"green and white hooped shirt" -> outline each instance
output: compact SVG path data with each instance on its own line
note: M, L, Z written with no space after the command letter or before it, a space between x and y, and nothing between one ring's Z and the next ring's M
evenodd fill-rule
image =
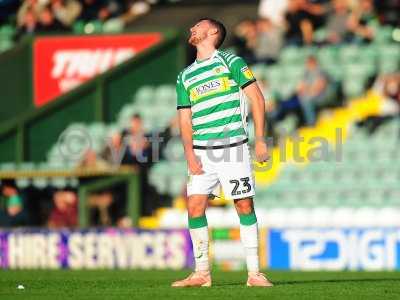
M178 76L176 88L177 94L177 109L190 108L192 113L193 144L194 148L222 148L228 146L238 145L247 141L247 126L246 122L247 112L247 105L242 91L241 90L256 80L246 63L242 58L230 53L218 50L216 50L211 57L202 61L196 61L182 71Z

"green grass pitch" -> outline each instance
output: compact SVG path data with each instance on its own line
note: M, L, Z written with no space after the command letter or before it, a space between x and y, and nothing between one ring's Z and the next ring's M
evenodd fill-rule
M271 288L249 288L245 286L246 272L213 272L213 286L209 288L173 288L169 286L171 282L188 274L188 271L138 271L104 270L82 271L11 271L1 270L0 275L0 300L11 299L15 300L22 299L106 299L149 299L153 300L164 299L190 300L197 299L227 299L231 300L238 299L242 300L261 299L400 299L400 272L267 272L269 278L274 282L275 286ZM24 290L17 290L19 283L25 286Z

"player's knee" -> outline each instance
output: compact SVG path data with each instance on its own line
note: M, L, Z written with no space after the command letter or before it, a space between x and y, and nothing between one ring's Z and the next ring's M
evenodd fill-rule
M193 206L189 206L188 209L188 214L190 218L191 216L191 218L203 216L205 213L203 208L201 207Z
M241 214L249 214L253 212L253 204L252 199L241 199L235 201L235 205L238 213Z

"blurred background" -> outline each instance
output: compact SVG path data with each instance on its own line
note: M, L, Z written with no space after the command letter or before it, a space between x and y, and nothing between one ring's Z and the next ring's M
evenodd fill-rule
M400 2L396 0L265 0L258 1L190 0L0 0L0 170L1 188L0 211L0 267L5 268L182 268L191 266L191 245L187 230L187 215L185 209L187 171L177 123L175 85L177 74L195 58L195 51L186 44L189 28L201 17L216 18L226 25L229 34L222 48L243 57L249 64L264 93L266 101L266 129L271 158L265 167L254 164L257 187L256 210L260 227L261 266L273 269L371 270L384 269L400 269L400 27ZM221 195L210 200L207 215L212 239L211 252L215 266L224 270L244 268L243 251L239 239L238 218L230 200ZM249 119L250 143L254 141L251 115ZM95 253L90 259L85 253Z

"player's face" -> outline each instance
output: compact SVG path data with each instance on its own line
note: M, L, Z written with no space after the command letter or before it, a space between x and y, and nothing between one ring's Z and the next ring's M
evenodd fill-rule
M190 29L190 33L191 33L188 41L191 45L195 46L207 38L209 29L210 29L210 25L208 21L204 20L199 22L192 27Z

